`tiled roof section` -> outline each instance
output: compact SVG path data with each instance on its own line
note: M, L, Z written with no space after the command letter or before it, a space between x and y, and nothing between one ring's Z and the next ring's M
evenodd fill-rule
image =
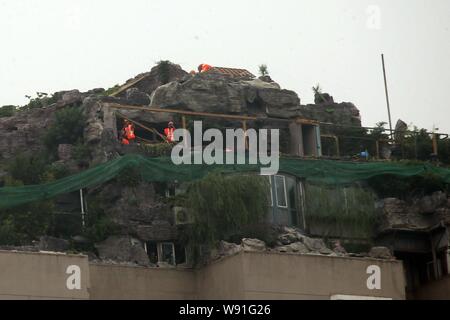
M245 69L230 68L218 67L214 67L207 72L210 72L219 73L223 74L237 78L254 78L256 77L252 73Z

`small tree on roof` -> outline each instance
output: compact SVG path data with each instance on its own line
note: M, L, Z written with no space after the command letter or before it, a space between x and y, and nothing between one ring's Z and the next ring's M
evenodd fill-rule
M259 67L259 74L262 76L267 76L269 75L268 68L266 64L261 64Z
M314 100L315 104L319 104L323 103L332 102L334 101L332 97L327 93L323 93L322 90L322 89L318 83L316 86L312 88L312 89L314 93Z

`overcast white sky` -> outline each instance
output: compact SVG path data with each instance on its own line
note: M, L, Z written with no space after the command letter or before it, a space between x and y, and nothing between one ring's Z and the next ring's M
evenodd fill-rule
M394 126L398 118L428 129L436 125L441 131L450 132L450 0L271 0L184 1L127 0L0 0L0 105L26 103L25 95L41 91L49 93L69 89L87 90L96 87L109 87L150 69L157 60L167 59L179 64L188 71L202 63L223 66L247 68L256 74L260 63L267 63L271 75L282 87L296 91L304 104L313 102L312 86L318 83L338 101L352 101L361 111L364 125L371 126L387 118L380 54L385 53Z

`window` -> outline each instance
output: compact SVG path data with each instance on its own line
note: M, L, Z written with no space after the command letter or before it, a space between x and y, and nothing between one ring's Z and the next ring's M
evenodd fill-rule
M178 265L185 264L187 261L187 255L186 248L183 246L179 244L176 244L175 247L175 259L176 265Z
M152 264L165 263L171 265L176 265L185 264L187 261L187 254L186 249L183 245L179 244L175 244L171 242L159 242L150 241L145 243L144 247L149 259Z
M159 243L158 246L158 262L162 262L167 263L171 265L175 265L175 253L174 244L169 242L165 242L167 243Z
M274 203L273 198L272 183L272 178L271 176L267 176L269 180L270 197L270 206L273 207Z
M301 187L301 183L294 177L279 175L269 176L270 186L271 203L269 213L269 221L274 224L290 226L298 226L303 228L302 208L300 199L301 193L299 189Z
M276 202L278 207L284 208L288 208L287 203L286 184L286 181L284 176L276 175L275 178L275 184L277 201Z
M158 262L158 254L157 243L155 242L148 242L146 243L145 244L145 249L149 258L150 262L153 264L157 264Z

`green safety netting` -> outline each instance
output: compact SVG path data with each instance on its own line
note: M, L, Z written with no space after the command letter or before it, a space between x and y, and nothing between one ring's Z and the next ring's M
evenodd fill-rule
M134 154L129 154L96 166L77 174L55 181L39 185L32 185L17 187L6 187L0 188L0 208L7 208L31 202L52 198L58 195L75 191L80 189L92 187L112 180L125 170L132 167L137 168L146 182L181 181L192 181L203 177L210 172L217 171L225 173L252 172L259 171L260 165L185 165L174 165L169 157L159 158L150 158ZM349 162L326 160L308 160L289 158L281 158L279 172L303 178L310 182L329 184L345 184L368 179L375 176L390 174L405 177L421 175L425 173L432 173L441 177L446 183L450 183L450 169L442 168L427 164L414 165L408 164L381 162Z

